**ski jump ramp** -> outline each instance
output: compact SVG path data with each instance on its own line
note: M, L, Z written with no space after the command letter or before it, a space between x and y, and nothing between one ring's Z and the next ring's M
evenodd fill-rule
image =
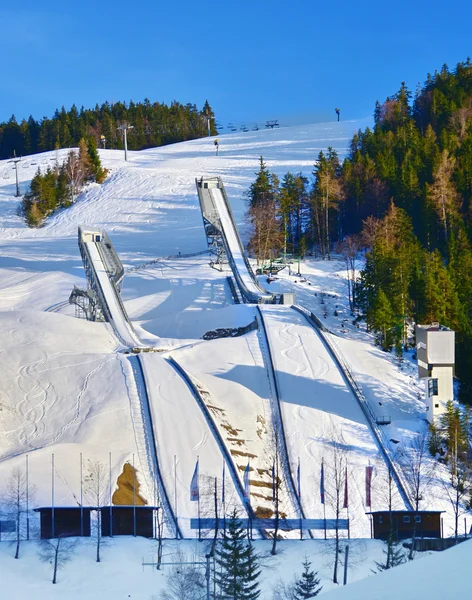
M132 326L121 299L120 288L124 275L123 266L114 249L105 231L96 228L79 226L78 237L79 248L83 260L88 286L88 295L94 298L99 308L98 316L111 324L118 339L122 345L128 348L144 348L145 346L141 343Z
M227 261L231 268L238 287L245 302L257 304L294 304L294 294L272 294L261 287L254 274L245 253L244 248L237 229L223 183L220 177L206 178L195 179L209 250L216 258L215 262L221 265Z

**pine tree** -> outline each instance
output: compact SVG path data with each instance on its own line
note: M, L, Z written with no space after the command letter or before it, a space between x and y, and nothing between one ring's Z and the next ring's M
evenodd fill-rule
M318 574L310 569L311 564L306 557L303 563L304 570L300 578L295 585L295 598L298 600L303 600L313 598L319 594L322 589L320 585L320 580L317 576Z
M94 137L89 137L87 143L87 151L90 162L90 169L94 179L96 183L101 184L105 179L107 174L107 170L103 168L101 162L97 148L96 142Z
M258 580L260 573L258 558L251 543L246 538L246 534L242 528L235 509L227 525L227 531L224 539L216 550L216 562L219 568L216 577L217 584L220 589L220 597L225 600L256 600L260 595Z
M377 567L377 571L380 572L384 571L399 565L407 561L406 560L404 553L400 544L395 538L393 532L390 532L386 540L387 548L382 550L386 557L385 562L382 563L375 561Z
M382 288L381 287L369 315L368 321L373 329L378 333L377 341L383 350L391 350L394 340L395 317L390 302Z

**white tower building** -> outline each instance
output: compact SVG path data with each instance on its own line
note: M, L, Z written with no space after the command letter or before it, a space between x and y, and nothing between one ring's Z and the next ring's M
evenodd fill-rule
M447 401L454 399L453 386L455 355L455 331L436 323L429 325L416 325L416 343L418 370L419 377L425 379L426 389L427 418L430 423L437 417L444 413Z

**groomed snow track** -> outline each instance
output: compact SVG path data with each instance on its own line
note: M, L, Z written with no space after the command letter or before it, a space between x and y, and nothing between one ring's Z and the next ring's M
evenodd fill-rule
M299 497L297 493L297 488L294 481L290 464L290 460L280 402L280 394L277 379L277 375L273 359L263 314L259 306L256 309L257 313L256 317L259 325L259 332L262 339L261 344L267 351L267 368L269 372L269 376L274 395L273 413L275 425L278 429L278 436L281 441L280 450L281 458L288 487L292 502L298 513L305 519L306 517Z
M182 539L183 535L176 518L164 484L159 464L156 443L155 430L152 419L145 375L144 371L139 355L127 358L131 365L137 389L140 402L143 427L145 437L146 451L149 466L154 483L157 487L159 499L167 522L173 524L169 529L173 529L174 537Z
M362 391L358 385L338 350L325 334L329 331L322 324L316 316L306 309L297 305L293 305L292 308L302 315L317 334L338 368L348 386L356 398L376 441L383 458L389 469L396 484L398 490L407 509L411 511L414 509L408 494L406 485L390 454L388 443L384 438L384 433L377 424L376 419Z
M246 503L244 489L231 456L208 409L200 392L190 376L185 370L173 357L169 356L167 360L184 380L198 404L225 460L227 466L230 472L233 483L241 501L247 512L250 519L255 519L256 516L250 504ZM259 530L261 537L265 539L268 537L264 530Z

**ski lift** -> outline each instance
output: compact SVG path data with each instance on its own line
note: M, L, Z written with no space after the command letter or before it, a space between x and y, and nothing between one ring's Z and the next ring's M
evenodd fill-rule
M24 163L22 166L23 169L25 169L29 168L30 165L28 163Z
M252 128L252 131L258 131L259 129L258 125L257 124L256 122Z
M248 127L247 129L246 125L242 125L240 128L241 131L246 132L248 131Z
M234 125L232 128L231 126L231 131L234 132L238 131L237 130L237 129Z
M9 179L10 177L9 171L8 170L4 170L3 173L3 179Z

